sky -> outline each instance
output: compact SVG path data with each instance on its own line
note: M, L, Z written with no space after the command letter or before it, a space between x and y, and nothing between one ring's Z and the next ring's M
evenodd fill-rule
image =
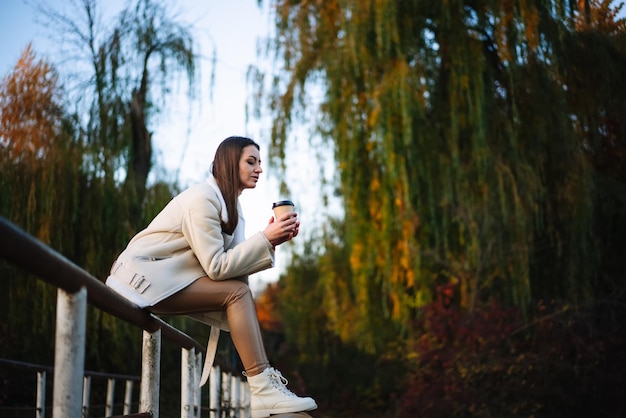
M291 167L292 178L288 182L292 191L292 196L280 196L277 187L277 172L267 166L267 135L263 135L263 122L245 123L245 103L249 92L246 81L246 72L250 64L260 64L257 52L257 43L260 37L267 37L272 24L266 9L259 9L256 0L171 0L183 22L192 24L198 52L202 57L211 57L215 48L217 63L212 102L209 98L209 58L202 59L199 86L201 99L191 104L184 94L172 98L157 126L151 126L157 163L167 171L161 177L174 177L177 172L180 184L185 186L204 181L217 146L224 138L233 135L250 136L260 144L265 171L256 189L244 191L240 199L246 221L246 234L250 235L265 228L271 215L271 202L287 198L294 200L301 223L301 235L306 237L307 227L312 228L318 213L313 183L314 176L319 178L319 168L315 167L305 144L295 145ZM53 63L59 62L59 47L49 41L50 31L37 23L35 10L22 0L0 0L0 78L11 71L26 46L31 42L37 57L47 59ZM277 247L275 268L250 276L251 289L256 293L264 289L265 283L275 281L288 262L289 248ZM119 0L106 0L99 3L105 20L119 12L126 2ZM72 3L68 0L47 0L49 4L60 10ZM262 2L266 8L268 0Z

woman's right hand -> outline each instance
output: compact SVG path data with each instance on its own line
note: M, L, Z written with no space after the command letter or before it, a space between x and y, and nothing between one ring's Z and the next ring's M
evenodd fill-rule
M297 212L289 212L284 214L278 219L271 217L267 226L263 232L274 247L290 240L294 237L298 235L300 222L297 218Z

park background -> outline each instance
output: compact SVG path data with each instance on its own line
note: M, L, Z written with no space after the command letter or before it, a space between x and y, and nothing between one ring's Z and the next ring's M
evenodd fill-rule
M31 48L28 39L3 44L0 92L0 214L103 280L117 252L173 195L187 185L204 179L214 147L229 134L247 134L261 142L266 164L265 183L242 196L249 229L263 229L272 199L291 196L302 210L303 234L291 245L279 248L279 266L268 276L255 276L258 309L271 359L291 379L295 390L318 399L318 417L614 417L626 415L623 389L626 372L624 283L626 148L626 25L619 1L301 1L235 2L83 2L28 2L29 15L3 25L5 39L38 21ZM0 357L52 365L55 290L4 263L0 264ZM99 311L89 310L86 369L136 374L141 350L138 331ZM176 389L179 355L174 347L164 347L162 412L166 416L179 408ZM28 384L15 384L22 377L3 370L0 405L33 405ZM203 342L208 331L183 317L166 319ZM239 366L227 339L222 339L220 364L235 371ZM86 10L98 12L103 24L88 25Z

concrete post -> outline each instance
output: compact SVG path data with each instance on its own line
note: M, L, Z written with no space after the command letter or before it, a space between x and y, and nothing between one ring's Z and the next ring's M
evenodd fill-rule
M221 372L219 366L214 366L211 371L209 378L209 391L210 389L209 398L210 411L209 416L211 418L216 418L221 417L221 404L220 400L221 388Z
M161 330L159 329L153 333L143 330L142 366L140 392L140 412L146 412L151 413L153 418L159 418L159 400L160 378L161 337Z
M182 348L181 351L181 418L195 418L194 403L194 387L195 349L193 348L189 349Z
M85 349L86 323L87 291L83 286L78 292L71 294L62 289L58 289L57 296L55 351L55 366L53 392L53 418L81 418L82 388L83 381Z

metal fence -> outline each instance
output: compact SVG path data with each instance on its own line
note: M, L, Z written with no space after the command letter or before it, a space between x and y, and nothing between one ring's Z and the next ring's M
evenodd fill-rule
M203 411L208 411L209 418L228 417L249 418L249 390L246 383L239 378L220 371L219 367L213 367L209 382L209 407L202 407L202 394L199 385L202 368L202 356L204 349L198 342L147 311L139 308L109 289L105 284L4 218L0 217L0 257L57 287L57 301L52 412L52 418L80 418L85 416L85 395L89 390L88 374L84 369L87 303L92 305L127 322L143 329L143 342L138 414L131 415L128 408L123 415L138 417L142 416L159 417L161 339L165 338L181 347L181 418L200 418ZM45 395L41 406L36 409L38 418L45 418ZM45 384L45 374L38 374L38 385Z
M133 408L137 411L138 403L133 399L136 395L135 384L140 382L140 376L85 371L83 381L82 412L83 417L93 416L92 409L104 409L104 417L113 417L115 410L122 410L124 416L131 414ZM0 406L0 416L4 416L9 410L16 409L34 412L37 418L44 418L49 407L46 402L47 376L54 373L54 367L0 358L0 367L18 369L22 371L36 373L35 399L36 404L32 407L6 407ZM104 380L106 384L105 405L91 405L91 398L92 380ZM115 397L117 382L124 382L124 393L123 402L119 403Z

